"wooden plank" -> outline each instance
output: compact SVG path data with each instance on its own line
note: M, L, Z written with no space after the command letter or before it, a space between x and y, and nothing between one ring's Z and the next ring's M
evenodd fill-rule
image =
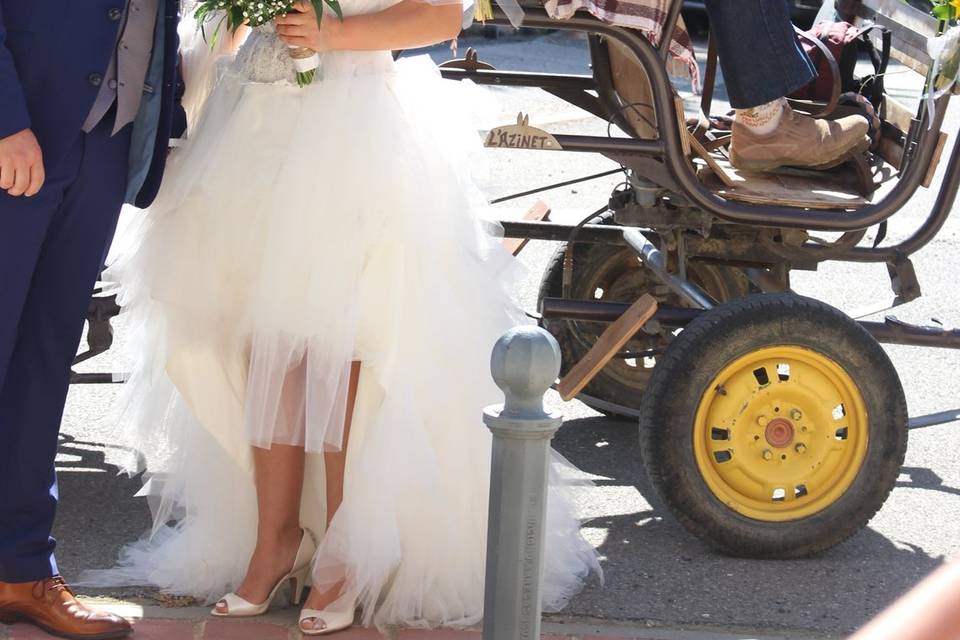
M887 27L892 33L892 47L891 58L922 75L926 75L931 61L926 49L926 41L937 34L938 23L936 19L900 0L841 0L837 6L841 14L860 26L865 20ZM872 33L871 37L879 48L879 34Z
M804 209L831 210L840 209L856 209L866 205L868 201L858 196L848 196L844 194L829 194L819 197L815 194L810 197L804 197L793 193L785 197L780 197L769 191L765 192L747 189L719 189L716 194L726 199L751 204L774 206L783 206Z
M632 128L635 135L642 139L654 139L658 138L657 117L653 106L652 90L647 72L643 66L626 46L613 39L604 39L608 53L611 79L613 87L623 103L622 114ZM598 60L595 56L593 63L598 65Z
M609 325L586 355L581 359L559 383L558 390L563 400L568 401L574 398L610 361L657 311L657 302L651 295L645 294L615 321Z
M732 178L714 156L710 154L696 138L683 129L683 135L686 140L697 156L704 160L710 169L720 180L726 187L731 188L737 186L737 181Z
M876 152L888 163L895 168L900 169L903 153L903 138L910 130L914 116L913 112L891 96L887 95L884 100L883 107L881 111L881 119L885 122Z
M896 169L900 169L902 162L903 152L903 148L902 144L886 136L881 136L879 143L876 149L876 153L886 162Z
M932 60L925 50L916 48L903 42L897 42L895 37L891 50L891 59L896 61L909 68L922 76L926 76L932 63Z
M691 146L689 141L693 136L689 134L686 124L686 119L683 99L678 95L674 95L675 109L681 134L681 139L683 151L686 157L690 157L691 153Z
M929 188L934 178L936 170L940 162L945 145L948 138L948 134L942 131L939 135L935 149L929 166L922 183L922 187Z
M903 141L913 123L914 113L899 101L888 94L883 101L883 107L880 112L880 117L884 124L880 134L880 139L876 152L894 168L899 169L903 158Z
M882 119L895 126L897 129L906 134L910 129L914 117L914 113L901 103L887 94L883 102Z
M725 199L753 204L784 206L811 209L856 209L869 203L856 192L852 177L843 169L798 175L787 172L745 172L732 167L726 159L717 162L734 184L728 185L713 177L712 172L701 176L706 186Z
M522 219L525 221L544 221L549 220L551 210L549 206L542 201L538 200L524 215ZM515 256L519 254L529 241L529 238L505 238L502 242L504 248Z
M841 0L839 6L841 13L848 13L856 10L858 14L865 9L871 11L868 17L875 18L877 14L894 22L902 29L907 29L924 38L934 37L938 27L938 21L933 16L910 5L902 0ZM859 10L855 9L855 5L860 5Z

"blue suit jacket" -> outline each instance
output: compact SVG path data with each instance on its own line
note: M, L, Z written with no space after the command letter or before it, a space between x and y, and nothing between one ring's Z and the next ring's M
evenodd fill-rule
M99 82L109 63L120 22L117 11L125 8L125 0L0 0L0 138L30 127L38 138L48 172L60 160L79 134L99 90ZM148 206L157 193L164 168L169 138L180 134L185 123L177 98L180 91L178 69L178 0L161 0L152 59L147 74L145 92L138 116L134 123L130 156L127 201L141 207Z

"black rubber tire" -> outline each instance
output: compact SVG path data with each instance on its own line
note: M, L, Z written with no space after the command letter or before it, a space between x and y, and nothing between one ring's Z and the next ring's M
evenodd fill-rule
M621 364L611 363L588 384L583 392L589 396L638 411L647 380L653 369L637 370L634 378ZM574 249L573 298L589 298L583 284L612 263L622 263L625 255L639 272L643 270L630 250L622 246L579 243ZM554 335L561 347L563 375L588 352L595 337L606 326L599 323L576 322L564 320L544 321L544 327ZM750 282L740 269L699 263L690 267L692 280L707 289L708 293L721 300L727 300L749 294ZM562 297L563 264L566 248L566 243L559 245L548 262L541 280L538 299ZM630 287L628 291L617 292L603 300L632 303L643 293L651 293L662 304L682 304L664 285L658 287ZM666 334L660 337L647 337L645 342L633 341L627 347L638 350L654 346L663 346L672 336ZM619 412L608 407L594 405L593 408L611 417L635 419L636 413ZM613 214L608 212L593 219L590 224L613 224ZM582 336L585 326L591 336ZM650 284L656 284L654 278L649 275Z
M697 318L674 340L655 369L643 399L639 431L644 461L653 486L679 522L689 531L726 554L743 557L778 559L805 557L833 547L861 530L880 508L896 483L906 451L908 412L900 380L887 354L872 336L845 314L819 301L791 294L756 294L719 306ZM767 522L749 518L724 505L707 486L695 461L692 438L695 413L712 380L731 362L749 352L772 345L801 346L821 353L840 365L856 382L867 409L868 446L861 470L845 493L830 506L806 518L784 522Z

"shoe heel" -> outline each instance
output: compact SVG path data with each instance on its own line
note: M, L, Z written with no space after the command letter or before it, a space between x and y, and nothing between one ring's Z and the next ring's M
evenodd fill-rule
M294 606L299 606L302 600L303 593L306 588L306 584L309 571L309 565L291 575L290 578L290 603Z
M20 620L20 616L17 614L12 612L8 612L0 610L0 624L12 625Z

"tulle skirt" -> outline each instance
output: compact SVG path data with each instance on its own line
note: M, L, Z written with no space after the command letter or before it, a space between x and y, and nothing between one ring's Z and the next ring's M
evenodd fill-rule
M489 375L489 353L498 336L524 320L511 294L513 262L479 216L485 206L469 177L480 139L463 118L465 105L426 57L393 62L387 52L330 54L324 58L323 81L305 88L249 82L228 72L220 79L187 146L173 152L162 192L108 275L120 284L121 302L137 332L131 344L137 365L126 388L121 434L131 434L135 448L146 453L156 523L150 535L125 549L119 567L91 577L98 583L147 584L213 601L239 584L254 544L257 519L250 446L294 445L306 448L308 461L300 518L322 539L314 564L313 583L322 589L346 580L338 606L361 605L365 625L468 626L481 618L491 437L481 421L482 407L502 400ZM557 455L551 472L544 605L559 610L598 566L594 550L582 539L569 496L572 471ZM343 502L327 529L322 453L341 448L351 362L363 363L348 446Z

